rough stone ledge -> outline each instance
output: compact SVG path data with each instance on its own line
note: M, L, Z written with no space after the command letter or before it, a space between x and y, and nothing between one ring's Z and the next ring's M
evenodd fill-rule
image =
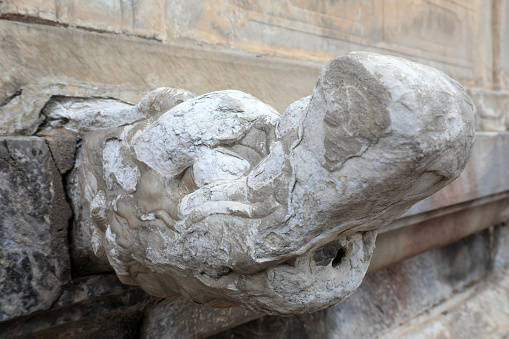
M509 191L488 198L452 207L443 212L438 216L433 216L433 212L427 213L428 218L416 223L408 223L401 227L378 235L375 249L368 273L376 271L430 250L444 246L507 220L509 216Z
M134 338L138 335L144 310L154 299L138 288L122 285L114 275L88 277L68 284L64 288L62 295L51 309L44 312L40 312L27 316L16 318L6 322L0 323L0 339L24 337L53 338Z
M320 63L279 58L257 57L249 53L174 46L144 40L41 25L36 25L0 20L0 30L6 41L6 48L0 49L0 68L2 75L0 82L0 109L0 135L33 135L42 121L41 110L52 95L83 97L110 97L133 103L138 102L149 90L166 86L187 89L197 94L233 88L249 93L283 112L292 102L311 93L321 67ZM75 51L79 43L79 54ZM17 51L23 51L22 56Z
M143 39L35 24L4 20L0 19L0 30L6 38L6 48L0 49L0 69L3 75L0 81L0 135L33 135L44 118L41 114L41 110L52 95L84 97L111 97L130 102L138 102L148 90L164 86L186 88L198 94L224 89L235 88L251 94L274 107L281 112L296 99L310 94L321 66L319 63L278 57L258 57L250 53L227 50L216 50L211 48L170 45ZM506 131L508 126L509 93L473 87L467 89L477 108L477 130ZM30 14L48 20L41 12ZM10 8L4 8L4 15L12 15ZM79 53L74 49L79 42ZM164 65L155 70L153 65ZM15 51L23 51L21 56Z

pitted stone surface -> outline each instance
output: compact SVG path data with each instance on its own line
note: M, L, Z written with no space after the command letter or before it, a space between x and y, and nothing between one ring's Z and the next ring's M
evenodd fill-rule
M59 172L53 161L49 148L42 138L29 137L0 138L0 320L5 320L47 309L55 302L62 292L62 286L69 280L69 257L67 241L67 223L71 216L70 209L65 199Z
M132 110L143 113L145 107L152 107L144 120L131 124L85 133L72 188L75 208L89 230L90 246L101 262L109 262L123 283L139 285L151 294L162 297L180 294L212 306L240 306L273 314L290 314L317 311L342 301L359 287L370 261L377 229L389 223L418 201L443 188L461 173L470 155L474 132L473 104L461 86L438 70L402 59L370 53L352 53L331 61L323 68L312 96L297 101L281 116L271 107L246 93L230 90L210 93L194 98L172 99L180 92L163 88L148 95Z

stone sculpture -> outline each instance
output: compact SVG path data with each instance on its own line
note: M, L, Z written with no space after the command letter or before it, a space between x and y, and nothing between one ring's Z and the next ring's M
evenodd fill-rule
M137 105L123 111L117 127L101 128L84 133L80 157L76 170L82 213L90 222L94 252L108 261L122 282L139 286L152 295L163 297L184 295L199 303L220 307L237 305L271 314L284 315L317 311L341 302L359 286L369 265L378 228L385 226L417 202L446 186L461 173L469 157L474 135L473 105L461 85L438 70L399 58L360 52L333 59L323 68L312 95L294 102L282 115L249 94L231 90L210 93L194 98L189 92L165 88L151 92ZM124 122L122 116L132 117Z

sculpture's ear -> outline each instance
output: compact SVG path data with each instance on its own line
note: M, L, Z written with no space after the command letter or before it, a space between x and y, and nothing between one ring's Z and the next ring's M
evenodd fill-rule
M187 100L194 98L196 95L189 91L181 89L177 89L166 87L162 87L154 90L145 95L135 107L147 118L156 119L160 116L179 104Z
M308 142L315 143L319 140L323 140L323 146L311 145L312 149L321 149L323 158L322 165L330 171L338 170L346 160L352 157L361 155L372 144L377 142L391 124L390 116L387 107L390 97L388 90L383 86L377 78L368 72L358 60L350 55L346 55L332 60L323 68L316 85L309 107L308 114L304 123L304 137Z

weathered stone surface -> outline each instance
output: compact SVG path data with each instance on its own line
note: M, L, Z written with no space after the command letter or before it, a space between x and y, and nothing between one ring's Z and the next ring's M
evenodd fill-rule
M132 109L133 105L114 99L92 98L80 98L53 96L45 105L41 112L45 117L44 124L39 128L42 130L48 130L57 127L63 127L68 130L76 132L81 131L87 131L104 128L112 127L134 122L145 117Z
M65 199L60 175L48 147L42 138L30 137L0 138L0 317L0 321L50 308L62 292L62 286L69 280L69 256L67 240L67 225L72 213Z
M138 338L139 336L144 309L152 304L153 299L139 288L122 285L113 274L106 275L92 276L75 279L70 283L64 286L62 295L50 310L27 317L20 317L0 324L0 339L15 338L116 338Z
M145 91L138 91L133 94L131 90L121 94L116 89L99 89L82 85L74 86L70 84L47 83L42 85L26 83L18 78L13 81L24 84L12 87L13 83L8 83L9 77L7 77L0 79L0 90L6 89L3 101L0 102L0 135L31 135L35 133L43 122L45 118L42 113L43 109L50 99L54 96L89 97L100 96L107 94L129 99L133 95L138 98L142 96ZM0 59L5 60L4 56L0 50ZM21 77L18 73L17 77Z
M320 69L319 64L253 56L205 49L200 47L192 49L166 45L145 40L127 38L56 27L11 22L0 19L0 28L3 38L0 43L0 135L33 134L43 120L41 110L52 96L115 98L127 102L136 103L151 89L169 85L188 89L197 94L233 88L248 92L283 111L290 103L310 93Z
M232 0L209 1L203 0L190 1L174 0L164 2L153 0L138 0L134 2L117 0L61 1L57 3L50 1L3 0L0 6L0 18L53 25L60 25L115 34L133 35L158 40L164 43L184 45L192 47L207 45L215 49L234 49L260 55L281 56L294 59L326 61L338 55L361 49L366 49L411 58L439 69L469 85L489 87L493 83L492 42L500 44L501 71L507 71L504 58L507 52L502 33L499 39L493 37L491 28L493 17L491 5L481 0L472 0L460 3L443 0L432 3L422 0L415 0L411 4L400 0L388 0L353 2L347 0L319 2L307 0L286 0L275 3L267 0L252 2ZM499 5L501 17L500 23L506 22L507 9ZM501 33L508 29L500 24ZM178 83L174 86L191 88Z
M106 100L93 98L87 99L81 99L66 97L54 97L45 107L44 111L47 117L47 123L40 128L45 129L52 127L59 127L58 131L67 129L79 132L84 132L93 129L102 129L134 122L143 118L148 120L154 119L166 112L169 108L177 105L195 96L188 91L166 88L159 88L149 93L135 106L130 105L111 99ZM90 220L87 214L83 215L81 207L82 196L88 194L78 189L76 172L72 172L68 178L68 192L73 203L74 217L73 224L71 228L71 249L74 274L79 276L113 271L105 258L98 258L94 253L92 247L92 236L90 232ZM76 162L79 168L82 160L79 153ZM40 135L56 134L51 129Z
M74 167L77 140L78 138L77 134L67 129L59 128L40 133L37 135L44 138L50 149L54 161L61 174L64 174Z
M0 3L0 19L17 20L52 25L58 25L84 28L101 32L122 33L129 35L135 35L147 38L162 40L166 35L166 29L164 19L164 5L161 1L149 0L140 0L133 2L117 0L61 1L35 0L5 0Z
M509 281L509 268L494 273L490 278L466 292L458 298L454 298L448 302L432 310L427 314L419 316L408 323L404 324L380 337L381 339L400 338L468 338L506 338L509 331Z
M459 84L437 70L402 59L370 53L353 53L331 61L324 67L312 96L297 101L281 116L271 107L240 91L218 91L187 100L176 106L170 96L164 97L162 114L134 124L86 133L71 188L77 217L87 221L91 228L79 232L87 233L98 262L110 263L123 283L139 285L154 296L167 297L182 294L200 303L216 306L237 305L274 314L287 314L317 311L342 301L358 287L368 267L375 240L375 230L388 224L412 205L448 184L461 173L469 156L474 134L473 105ZM135 109L150 107L158 95L149 94Z
M196 304L189 300L182 298L174 298L166 300L162 300L147 310L140 333L141 338L149 339L154 338L165 339L190 338L204 338L210 336L260 317L264 314L262 313L249 311L241 308L233 307L220 309Z
M216 339L223 338L370 338L379 338L385 333L393 333L387 338L399 338L392 331L400 327L404 327L406 322L422 314L426 317L428 311L446 301L459 291L461 291L487 276L491 270L492 260L490 253L492 247L490 231L486 230L444 247L427 252L372 274L367 275L359 288L349 299L338 305L322 311L290 317L267 316L212 337ZM505 314L497 319L498 325L503 325ZM507 300L507 291L498 295ZM472 321L470 316L464 325L470 326L467 322ZM460 296L461 300L465 300L465 296Z
M121 126L134 123L138 121L160 116L167 111L167 107L174 107L186 100L193 98L194 94L189 91L169 88L160 88L150 92L136 106L119 100L108 98L81 98L58 96L54 96L47 102L42 110L42 114L45 116L44 123L39 127L41 131L50 131L55 128L63 129L76 132L84 132Z

